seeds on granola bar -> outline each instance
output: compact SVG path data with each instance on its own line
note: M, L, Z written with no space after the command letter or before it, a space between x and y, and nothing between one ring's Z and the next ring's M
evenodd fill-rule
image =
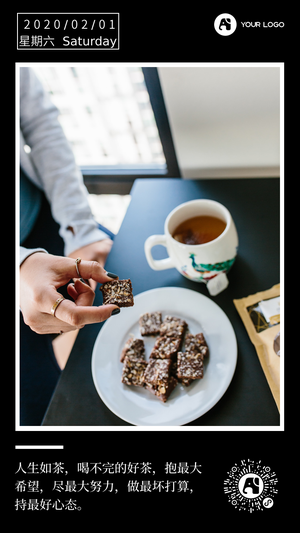
M99 288L103 295L103 305L109 304L113 304L122 307L129 307L134 305L134 301L133 297L131 280L129 279L122 280L114 279L114 280L106 282Z

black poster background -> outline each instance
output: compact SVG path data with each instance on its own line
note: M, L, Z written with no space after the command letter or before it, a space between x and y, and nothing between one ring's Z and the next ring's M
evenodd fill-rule
M279 518L291 513L296 505L290 503L291 490L290 475L296 462L294 443L296 438L289 403L289 374L286 370L284 428L280 430L202 431L100 431L72 431L58 430L16 431L15 426L14 401L14 364L9 361L9 390L5 394L5 414L7 422L3 432L9 436L5 468L8 475L6 485L10 487L7 508L17 524L47 523L53 517L59 525L61 519L67 519L70 526L83 523L91 526L105 527L104 520L107 514L109 526L129 524L135 526L152 521L151 527L161 527L160 515L157 511L161 509L164 521L177 521L180 517L189 528L207 521L208 525L262 524L272 526ZM201 4L170 5L165 7L160 3L138 4L136 8L111 2L107 5L100 5L95 11L120 12L120 50L17 50L16 24L17 12L24 12L24 8L18 9L13 16L9 16L9 37L5 43L7 74L4 79L6 99L13 98L10 106L14 106L15 62L147 62L157 65L163 62L283 62L285 66L285 97L289 92L289 82L294 61L296 25L287 10L271 8L264 14L259 8L249 7L238 10L224 6L204 9ZM141 473L101 475L97 478L113 482L117 492L88 493L84 489L77 494L53 493L53 481L67 479L52 473L45 475L38 473L30 475L21 471L15 475L20 465L63 462L70 478L79 481L94 478L76 471L77 463L136 463L151 462L155 473L151 476L157 480L188 480L192 490L184 493L154 491L150 493L127 492L127 484L130 479L144 479ZM248 459L268 466L277 474L278 490L273 508L253 513L240 511L228 503L223 486L230 470L235 464ZM40 480L44 498L58 498L63 501L69 496L77 500L81 510L17 511L14 505L16 499L24 496L14 490L16 480ZM228 10L239 21L284 21L284 28L242 29L240 24L235 33L226 39L214 32L213 23L217 15ZM178 463L183 461L191 465L201 465L201 472L187 475L166 475L165 463ZM17 445L52 445L64 445L62 450L19 450ZM60 13L53 4L43 12ZM98 522L89 523L88 518L95 518Z

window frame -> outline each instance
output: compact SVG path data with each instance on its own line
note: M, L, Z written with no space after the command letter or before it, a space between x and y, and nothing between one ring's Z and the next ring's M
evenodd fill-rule
M148 177L157 178L181 177L180 171L177 159L170 126L161 86L158 71L156 67L142 67L145 83L149 96L166 162L165 164L159 164L155 163L151 164L127 165L107 165L79 166L83 175L85 185L90 193L99 194L129 194L135 179Z

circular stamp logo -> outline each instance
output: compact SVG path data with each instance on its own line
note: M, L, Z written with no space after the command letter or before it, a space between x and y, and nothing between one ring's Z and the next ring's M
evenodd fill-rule
M269 466L262 465L260 461L256 462L249 459L242 460L240 464L235 464L228 473L228 477L224 481L224 493L227 495L229 503L239 510L249 511L250 513L259 510L270 509L274 504L274 497L278 492L277 486L278 480L275 474Z
M231 35L235 31L237 27L237 23L235 18L230 14L226 13L223 13L216 17L216 18L214 22L214 27L217 33L223 36L227 36Z

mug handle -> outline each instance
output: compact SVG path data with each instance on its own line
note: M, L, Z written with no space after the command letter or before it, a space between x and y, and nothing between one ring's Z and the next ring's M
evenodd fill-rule
M167 247L166 242L166 235L152 235L146 239L144 246L145 255L149 265L153 270L163 270L171 268L175 268L173 260L169 257L161 260L157 260L153 259L151 251L152 248L157 245L161 245Z

